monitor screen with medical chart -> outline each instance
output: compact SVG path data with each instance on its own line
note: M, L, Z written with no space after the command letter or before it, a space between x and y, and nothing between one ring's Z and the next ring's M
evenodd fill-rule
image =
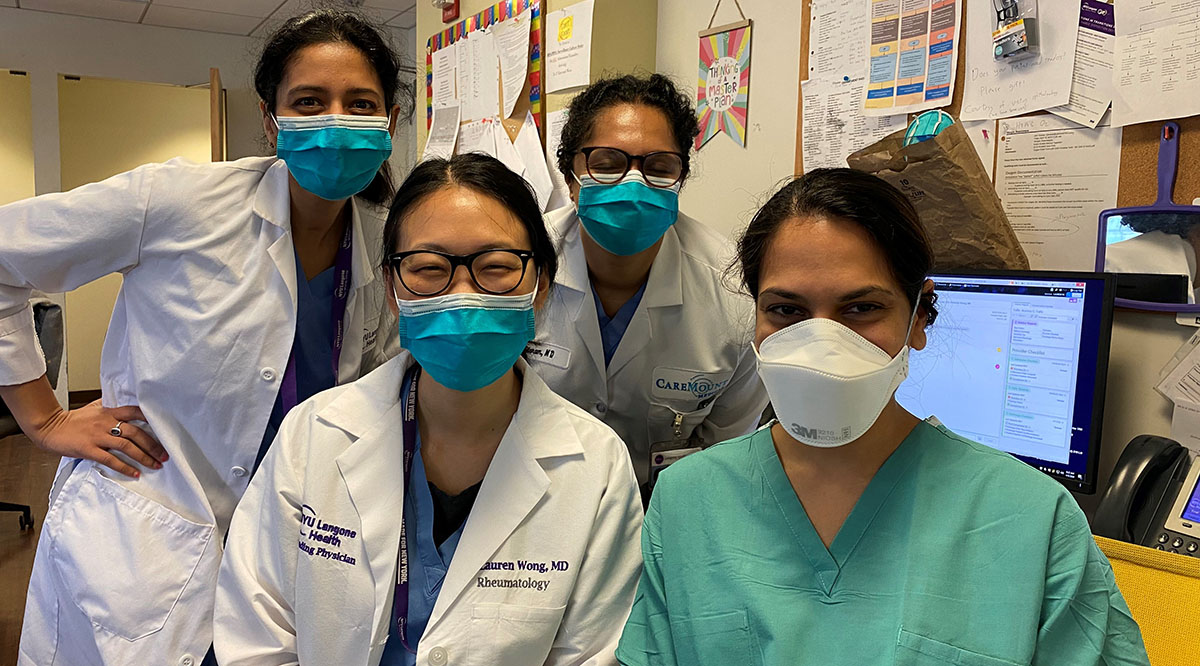
M911 353L909 375L895 395L900 404L920 418L933 417L961 436L1010 453L1079 492L1094 492L1112 309L1112 279L1098 273L1031 272L933 274L938 296L938 319L927 331L926 348Z

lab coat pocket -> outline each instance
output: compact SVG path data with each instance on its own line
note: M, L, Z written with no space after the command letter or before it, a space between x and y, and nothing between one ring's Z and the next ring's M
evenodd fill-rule
M135 493L103 475L93 466L68 495L64 492L55 522L46 525L51 538L51 559L65 595L97 626L129 641L146 637L162 628L188 583L211 539L213 527L189 521L166 507Z
M683 405L673 405L655 401L651 401L647 422L650 443L659 443L672 442L676 444L683 445L691 441L693 445L706 446L717 442L703 442L693 438L693 433L704 421L711 411L711 403L703 408L690 411L683 411Z
M989 656L952 645L948 643L917 634L901 628L897 642L895 666L940 666L944 665L967 666L1027 666L1027 661L1025 664Z
M472 666L493 666L497 664L539 664L544 663L552 648L566 607L540 607L500 603L480 603L472 606L468 643L469 658L466 663Z
M678 664L723 666L735 664L750 666L761 666L763 661L750 630L747 613L743 610L734 610L693 618L684 618L672 621L671 626Z

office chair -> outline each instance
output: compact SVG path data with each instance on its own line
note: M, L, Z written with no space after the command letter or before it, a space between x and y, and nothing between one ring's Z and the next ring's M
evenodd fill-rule
M65 339L65 334L62 309L59 305L43 299L33 301L35 330L46 360L47 378L53 388L57 386L59 367L61 363ZM0 502L0 512L20 512L19 523L21 531L34 528L34 521L31 506L9 502ZM0 438L19 433L20 429L7 407L0 401Z

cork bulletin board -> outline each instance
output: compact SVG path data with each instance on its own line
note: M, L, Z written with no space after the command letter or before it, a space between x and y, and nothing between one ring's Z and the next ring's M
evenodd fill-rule
M1157 187L1156 177L1159 137L1162 121L1124 126L1123 131L1117 206L1150 205L1155 200ZM1176 120L1180 126L1180 146L1179 165L1174 198L1176 203L1189 204L1200 195L1200 115ZM802 0L800 66L800 80L805 80L809 65L809 30L811 11L811 0ZM958 69L952 103L943 109L957 118L960 109L965 79L965 48L960 46L958 54ZM803 173L802 136L802 96L798 92L797 134L795 174Z
M542 90L542 46L544 39L543 0L503 0L436 33L427 41L425 71L426 129L432 121L433 106L432 75L434 52L450 45L471 33L520 14L529 8L531 16L529 59L525 84L510 117L502 118L501 122L511 139L515 139L525 119L527 110L531 112L544 144L544 110Z

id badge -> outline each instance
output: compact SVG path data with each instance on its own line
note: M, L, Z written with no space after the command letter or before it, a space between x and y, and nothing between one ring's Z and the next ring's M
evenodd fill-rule
M675 462L691 454L701 451L701 447L695 446L686 446L680 447L680 442L669 441L652 444L650 455L650 485L656 483L659 473Z
M665 469L675 462L687 456L702 450L698 443L685 438L682 431L682 414L676 413L676 418L674 424L674 438L667 441L652 443L650 449L649 481L651 488L656 483L658 475Z

